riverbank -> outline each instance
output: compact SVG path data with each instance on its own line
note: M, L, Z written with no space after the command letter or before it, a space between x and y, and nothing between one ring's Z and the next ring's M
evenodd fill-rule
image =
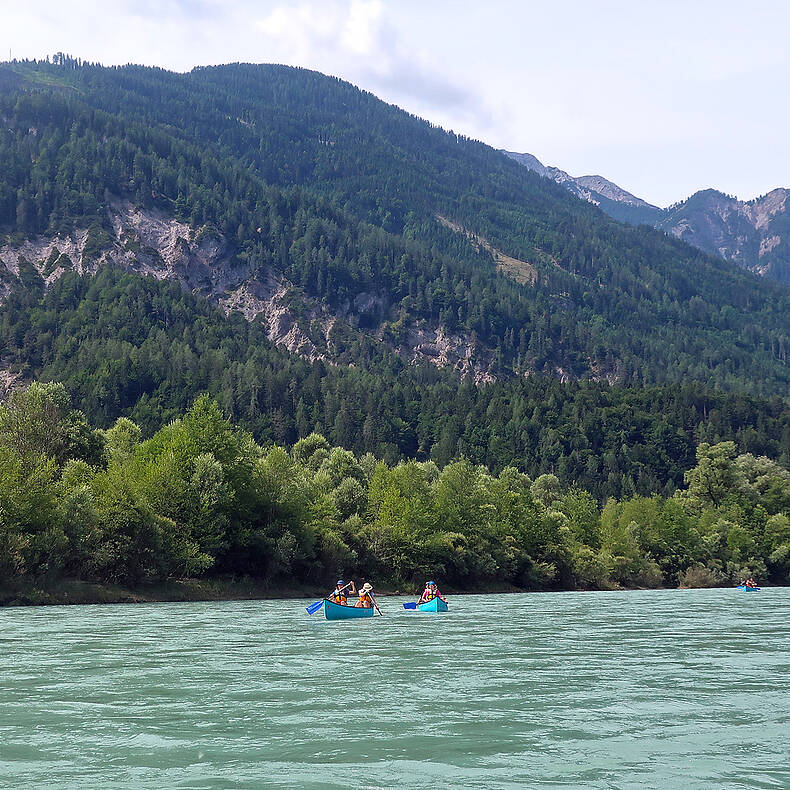
M95 583L71 579L63 579L49 583L41 580L21 579L10 585L0 586L0 606L30 606L182 602L322 598L330 588L307 585L291 584L273 586L251 578L221 578L217 579L182 579L132 587L119 585ZM541 591L522 589L509 584L491 585L462 589L442 584L442 590L449 595L496 594L514 594ZM392 595L417 595L421 592L418 588L378 586L375 594L385 597ZM643 590L648 588L612 586L600 589L608 591ZM694 589L698 587L682 586L678 588L659 588L664 589ZM721 585L697 585L701 588Z
M295 586L273 588L252 579L183 579L133 587L94 583L77 580L62 580L52 583L36 581L26 581L10 586L0 587L0 606L29 606L99 604L244 600L313 597L321 594L314 588Z
M254 579L184 579L134 587L94 583L77 580L60 580L50 583L34 580L20 580L17 584L0 586L0 606L32 606L172 602L320 598L327 594L329 588L293 584L273 586L264 584ZM500 585L476 589L460 590L444 586L444 591L449 594L498 594L528 592L509 585ZM380 596L419 594L417 589L376 588Z

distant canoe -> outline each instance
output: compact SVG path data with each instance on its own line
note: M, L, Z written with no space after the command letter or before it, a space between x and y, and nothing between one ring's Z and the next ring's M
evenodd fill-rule
M326 620L337 620L373 617L375 610L371 607L354 607L341 605L326 599L324 601L324 609Z
M432 612L430 613L444 612L448 612L448 606L446 602L439 598L435 598L430 601L417 605L417 610L424 612Z
M759 591L762 589L759 587L752 587L743 585L739 585L736 589L740 591Z

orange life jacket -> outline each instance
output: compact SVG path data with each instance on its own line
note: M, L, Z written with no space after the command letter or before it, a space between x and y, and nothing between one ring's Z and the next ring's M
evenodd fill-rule
M336 590L330 594L329 600L340 605L347 605L347 598L344 592L339 592Z
M359 593L359 601L358 606L368 607L372 605L372 599L369 593Z

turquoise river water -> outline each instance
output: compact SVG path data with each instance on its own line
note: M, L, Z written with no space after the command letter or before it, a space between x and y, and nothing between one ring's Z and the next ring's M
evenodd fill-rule
M416 788L656 788L660 790L790 788L790 588L751 593L724 590L576 593L454 597L448 614L432 615L404 612L400 598L381 598L383 618L328 623L321 613L308 617L300 600L0 609L0 788Z

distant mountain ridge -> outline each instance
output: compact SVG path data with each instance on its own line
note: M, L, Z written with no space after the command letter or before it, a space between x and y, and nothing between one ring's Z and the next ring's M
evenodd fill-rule
M529 169L549 178L562 185L578 196L597 205L602 198L631 206L649 208L661 211L658 207L652 205L628 192L600 175L589 175L578 177L574 177L560 168L543 165L533 154L502 151L508 156Z
M600 175L573 176L558 168L544 165L533 154L502 151L508 156L529 169L560 184L580 198L597 205L610 216L633 225L648 224L705 251L733 261L753 272L790 284L790 189L779 188L751 201L742 201L714 189L701 190L690 197L666 208L660 208L637 197Z

